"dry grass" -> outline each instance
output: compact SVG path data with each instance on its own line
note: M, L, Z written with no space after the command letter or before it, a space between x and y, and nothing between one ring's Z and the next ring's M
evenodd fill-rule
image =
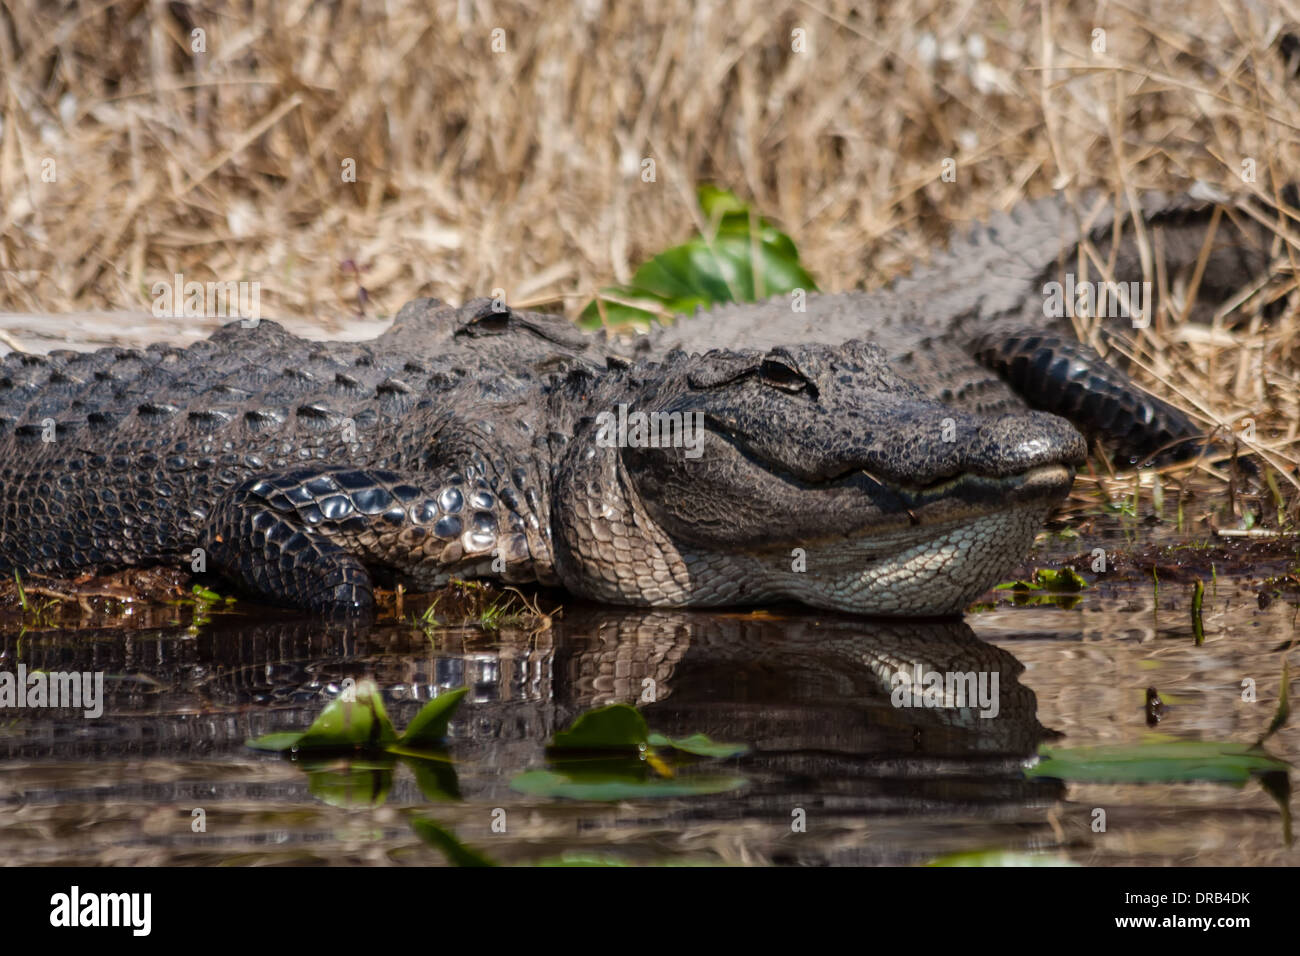
M574 315L599 285L627 279L637 263L694 229L693 184L710 180L746 196L797 239L808 267L828 291L881 283L927 255L958 224L1050 189L1184 189L1196 179L1261 196L1267 210L1300 165L1300 55L1282 38L1300 19L1293 3L1157 0L1144 4L930 0L857 9L844 2L730 3L474 2L470 0L204 3L110 0L62 13L57 5L18 0L0 11L0 311L148 310L153 283L183 272L187 279L260 282L263 315L306 319L323 334L339 334L358 318L388 315L417 293L458 301L499 287L515 305L558 305ZM1219 424L1255 420L1257 440L1284 472L1297 460L1300 384L1295 309L1263 322L1257 294L1212 328L1190 327L1172 313L1137 345L1154 389ZM1296 247L1279 242L1277 295L1289 293ZM946 157L958 162L956 183L939 179ZM806 53L791 52L794 30L806 31ZM1242 161L1254 160L1256 182L1241 182ZM656 181L640 177L646 158L655 160ZM1105 29L1105 53L1092 50L1096 28ZM206 52L192 52L194 29L202 30ZM355 161L356 182L342 181L346 161ZM504 29L504 52L493 51L495 28Z

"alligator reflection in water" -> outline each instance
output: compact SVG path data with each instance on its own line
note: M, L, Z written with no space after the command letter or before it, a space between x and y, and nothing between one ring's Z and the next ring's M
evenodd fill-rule
M105 716L87 721L69 711L23 711L0 732L0 753L8 759L0 810L40 805L69 819L81 801L138 809L140 818L166 807L179 817L200 798L210 815L234 807L316 805L301 775L253 771L290 766L246 751L243 741L259 734L306 728L349 679L377 681L396 726L407 724L425 701L451 687L472 689L451 726L449 743L466 806L526 806L542 814L560 806L511 792L510 777L541 762L545 741L587 708L613 702L638 703L652 729L675 737L696 733L753 745L735 766L750 782L741 793L654 804L632 818L612 818L600 807L601 825L617 828L620 844L635 843L639 827L706 828L727 821L761 825L765 844L790 831L792 808L816 815L823 833L860 824L866 814L981 813L1002 805L1011 816L1060 797L1058 784L1023 779L1021 763L1049 733L1036 720L1034 694L1016 680L1022 666L1009 654L977 639L964 622L878 622L805 615L781 619L701 613L576 609L539 634L442 631L429 637L410 627L329 626L301 619L270 623L219 617L201 630L100 630L4 638L2 667L106 673ZM972 699L964 707L926 705L898 707L897 674L984 675L984 690L997 689L996 705ZM797 859L916 858L903 846L819 848L809 839ZM412 782L397 776L386 806L419 806L424 800ZM188 827L175 827L176 848L193 849ZM754 849L754 857L794 858L791 850ZM58 858L75 861L79 848L68 844ZM84 788L88 769L94 769L93 797ZM409 842L409 830L388 834L397 843ZM312 851L331 857L316 835Z

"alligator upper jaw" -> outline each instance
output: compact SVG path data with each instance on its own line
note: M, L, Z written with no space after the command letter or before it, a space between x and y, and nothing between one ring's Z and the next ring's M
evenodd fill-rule
M802 461L779 460L760 452L751 441L728 430L710 430L710 435L721 440L722 446L746 461L759 473L813 491L840 491L870 484L877 491L887 492L908 510L929 508L936 499L956 498L969 502L980 514L995 509L999 502L1031 500L1035 498L1065 497L1071 487L1076 469L1085 460L1086 446L1078 435L1066 426L1078 442L1054 442L1051 436L1028 436L1016 441L1002 461L987 462L943 477L931 478L933 463L909 465L905 459L883 472L874 464L846 462L830 474L815 475L806 470ZM910 469L920 477L915 481L908 473Z
M997 477L965 473L922 487L912 487L867 476L872 481L891 492L898 504L892 513L875 513L863 527L845 529L838 536L855 537L909 526L918 527L947 525L1001 511L1040 506L1045 513L1064 500L1072 485L1075 474L1073 466L1060 463L1036 466L1020 473ZM832 484L844 484L858 479L845 477Z

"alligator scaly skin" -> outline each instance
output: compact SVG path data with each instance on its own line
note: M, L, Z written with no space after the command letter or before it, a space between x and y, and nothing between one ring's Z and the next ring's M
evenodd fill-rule
M547 318L471 308L449 318L482 332L469 348L444 333L436 310L412 309L398 331L413 341L325 345L295 337L270 321L245 329L238 321L191 347L6 358L3 409L15 422L0 438L0 572L57 573L158 563L216 572L253 594L330 613L369 613L375 582L401 581L424 590L461 576L562 585L577 594L612 603L672 606L753 603L792 598L828 608L903 615L955 613L1018 561L1049 509L1064 496L1085 445L1065 420L1038 412L985 416L940 406L893 372L880 349L863 343L668 355L658 362L593 364L587 338L564 347L536 331ZM679 422L668 442L607 434L603 417L629 413ZM412 350L421 322L442 352L428 357ZM811 574L790 565L795 548L805 551ZM698 443L679 428L689 420Z
M1077 432L1048 408L1139 453L1195 433L1182 414L1142 392L1061 326L1042 320L1043 289L1086 236L1108 258L1115 229L1102 206L1084 231L1061 202L1033 203L978 229L925 269L882 292L811 296L803 313L784 299L728 308L654 332L633 347L652 356L635 363L619 354L627 345L578 332L559 318L474 302L456 310L422 299L405 306L391 330L367 343L310 343L267 321L248 329L236 322L194 346L7 356L0 365L0 570L57 573L162 562L217 571L256 595L326 611L368 612L375 580L400 579L425 588L461 575L556 584L601 601L654 605L752 603L789 598L836 609L906 615L955 613L1020 559L1038 523L1063 495L1085 448ZM601 415L636 413L700 417L710 453L696 462L682 448L603 442ZM1147 199L1147 226L1159 231L1172 268L1196 259L1210 206L1157 197ZM1220 244L1208 261L1201 288L1221 290L1258 262L1245 238ZM1117 278L1132 276L1134 249L1122 239L1113 248ZM795 551L812 561L808 569L791 567Z
M489 488L486 462L470 454L462 468L420 485L411 477L422 470L451 408L481 403L503 412L494 432L501 441L515 426L506 414L516 394L535 398L541 367L586 348L565 321L547 316L524 317L531 327L521 333L516 315L495 313L485 300L455 310L414 309L372 343L316 343L290 334L274 322L234 323L184 350L173 346L5 356L0 376L0 570L49 573L161 563L222 572L253 592L309 607L368 610L372 601L370 571L390 568L430 585L473 570L494 550L504 579L551 580L530 556L545 553L547 474L531 451L536 436L512 434L513 465L502 484ZM500 343L509 339L511 363Z

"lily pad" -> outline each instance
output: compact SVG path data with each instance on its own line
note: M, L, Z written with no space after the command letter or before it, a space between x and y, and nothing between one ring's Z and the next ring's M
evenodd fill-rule
M1009 590L1017 592L1044 591L1055 593L1074 593L1088 588L1088 582L1070 567L1057 570L1051 569L1035 569L1031 581L1019 580L998 584L994 590Z
M246 746L255 749L276 752L283 752L290 751L304 736L303 732L282 732L268 734L246 741Z
M1077 592L1088 588L1088 582L1069 566L1057 570L1049 569L1037 569L1034 573L1034 579L1044 589L1051 592Z
M299 734L285 733L274 733L246 741L246 745L254 749L282 752L309 750L355 750L369 747L379 749L396 740L396 734L386 714L377 688L373 682L365 681L358 685L351 699L339 698L329 703L307 731Z
M649 733L644 717L634 708L625 704L614 704L588 711L578 717L568 729L555 734L549 746L553 750L596 751L606 750L639 751L644 749L649 739Z
M372 682L366 681L357 686L354 700L337 699L329 704L296 745L297 750L367 748L382 749L397 740L397 734L384 708L378 688Z
M1289 770L1289 764L1270 755L1255 745L1206 741L1161 741L1147 744L1059 749L1048 747L1040 748L1040 761L1024 771L1028 777L1046 777L1081 783L1167 783L1201 781L1243 785L1254 775Z
M517 775L509 783L512 789L532 796L559 797L585 801L608 802L627 800L696 796L729 792L743 788L748 781L743 777L695 775L669 778L655 777L648 774L593 772L567 768L563 770L530 770Z
M697 756L715 758L728 758L748 752L750 748L747 744L739 743L716 742L702 733L697 733L687 737L674 739L654 732L649 738L649 744L656 747L671 747L677 750Z

